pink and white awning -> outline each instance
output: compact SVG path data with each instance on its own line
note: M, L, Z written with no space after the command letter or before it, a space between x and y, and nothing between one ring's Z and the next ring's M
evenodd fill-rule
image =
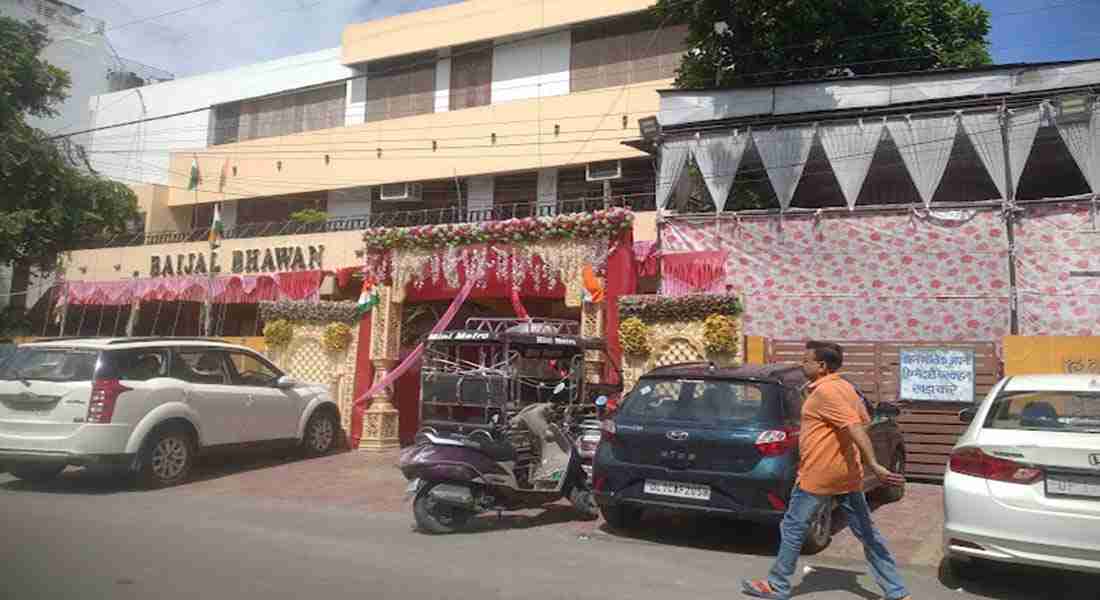
M103 305L112 306L127 305L137 301L159 301L166 302L179 301L200 302L209 301L219 304L252 304L264 301L289 300L318 300L320 286L325 276L325 271L315 270L255 275L234 275L211 278L204 276L192 276L149 278L140 278L116 281L69 281L64 284L61 293L70 305Z

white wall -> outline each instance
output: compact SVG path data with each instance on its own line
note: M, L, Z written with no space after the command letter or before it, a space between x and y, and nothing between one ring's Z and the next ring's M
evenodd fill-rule
M105 175L127 183L141 182L167 184L170 152L205 149L210 117L209 106L345 79L354 75L354 71L340 63L340 48L334 48L229 70L190 77L92 98L90 102L95 128L136 120L145 119L198 109L195 113L115 128L94 133L90 143L93 165Z
M508 39L497 40L493 55L492 103L524 99L565 95L570 91L571 31L567 30L518 42Z
M449 112L449 102L452 58L441 58L436 64L435 77L436 82L435 87L434 112Z

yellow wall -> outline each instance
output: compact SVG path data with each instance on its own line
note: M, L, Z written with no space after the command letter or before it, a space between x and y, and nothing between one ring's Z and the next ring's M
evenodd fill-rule
M766 338L759 336L745 336L745 362L748 364L764 364L767 362L766 355Z
M634 241L657 241L657 214L654 210L647 212L634 213L633 236Z
M209 256L210 249L207 242L184 243L74 251L67 256L65 263L65 278L74 281L109 281L130 278L136 270L139 277L150 277L150 257L154 255L160 256L199 253ZM263 249L287 246L305 247L324 245L323 268L330 270L362 264L362 259L355 256L355 250L363 248L362 231L337 232L256 238L223 240L218 251L222 274L230 274L233 250Z
M149 232L170 231L181 231L191 229L190 214L186 208L174 208L169 206L169 188L165 186L156 184L132 184L128 186L134 191L137 198L138 210L146 214L145 230Z
M653 0L468 0L459 3L433 9L419 11L346 27L342 36L343 63L348 65L479 41L561 27L576 23L642 11L655 4Z
M617 88L602 89L549 98L522 100L448 112L442 112L211 147L204 150L172 153L170 168L172 172L167 206L176 206L388 183L409 182L536 169L606 160L645 157L645 153L623 145L623 141L638 138L637 119L658 113L659 101L657 90L671 87L668 79ZM197 192L186 190L192 159L197 157L203 182ZM228 158L230 167L225 190L219 192L219 175ZM491 144L491 134L497 134L497 144ZM438 149L432 151L432 140L438 141ZM555 124L561 128L557 136L554 132Z
M1100 373L1100 337L1042 336L1008 336L1003 339L1005 376L1029 374Z

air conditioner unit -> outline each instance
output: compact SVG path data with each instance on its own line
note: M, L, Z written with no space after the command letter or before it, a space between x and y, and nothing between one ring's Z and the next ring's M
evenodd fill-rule
M416 183L396 183L394 184L383 184L380 188L380 200L384 201L403 202L417 202L421 200L422 196L422 184Z
M588 163L586 166L586 181L590 182L620 179L622 176L620 161L616 160L606 161Z
M1077 95L1073 96L1066 96L1059 99L1056 104L1057 108L1057 118L1059 123L1086 122L1090 120L1091 114L1088 97L1084 95Z

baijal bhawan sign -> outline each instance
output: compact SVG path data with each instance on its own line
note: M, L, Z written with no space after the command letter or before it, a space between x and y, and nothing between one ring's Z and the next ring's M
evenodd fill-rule
M323 268L324 245L311 245L309 246L289 246L236 250L231 251L230 270L235 274L269 273L289 271L315 270ZM222 256L216 251L158 255L150 256L150 277L223 273Z

